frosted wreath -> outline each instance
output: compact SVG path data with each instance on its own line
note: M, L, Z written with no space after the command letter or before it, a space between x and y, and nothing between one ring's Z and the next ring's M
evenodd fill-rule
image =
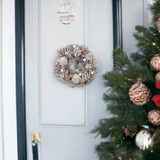
M77 44L71 44L73 45L68 45L68 46L59 50L58 51L58 55L55 60L55 67L54 72L58 79L62 82L66 83L70 86L72 87L79 86L79 87L83 86L87 84L93 79L94 75L97 71L96 60L93 55L86 46L83 45L81 46ZM77 67L75 70L71 68L71 66L73 62L77 62Z

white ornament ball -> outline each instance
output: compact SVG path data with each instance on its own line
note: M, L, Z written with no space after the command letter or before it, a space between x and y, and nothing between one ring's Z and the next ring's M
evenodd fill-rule
M153 139L150 133L149 134L149 130L145 129L143 129L137 133L135 140L136 145L139 149L144 150L149 148L149 147L152 143Z

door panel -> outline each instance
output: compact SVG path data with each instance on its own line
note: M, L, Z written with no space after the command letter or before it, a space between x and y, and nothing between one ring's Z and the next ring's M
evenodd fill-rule
M68 44L74 44L72 43L81 44L85 43L84 29L85 29L84 5L83 1L77 1L76 14L75 12L76 19L75 17L75 22L68 25L64 25L59 22L59 17L57 14L57 0L42 0L39 4L39 50L38 54L39 60L39 80L40 78L39 85L39 93L40 99L39 103L40 109L40 116L41 114L40 120L41 124L60 125L85 125L86 119L85 115L86 111L86 99L85 88L71 88L59 82L55 76L53 75L54 61L56 57L56 51L61 48L66 46Z
M95 145L99 143L100 139L95 139L93 135L89 133L94 127L99 119L106 116L105 109L105 104L102 99L102 97L104 90L102 76L104 73L112 68L112 16L112 0L76 0L75 15L75 21L68 25L62 24L59 20L59 15L57 15L57 4L58 0L26 0L25 16L26 48L25 66L26 70L26 108L27 130L28 160L32 160L32 155L30 137L31 132L38 131L41 135L41 141L39 145L40 159L43 160L96 160L97 156L94 152ZM68 85L62 83L57 80L53 73L54 69L54 60L57 55L57 50L69 44L83 44L87 45L94 55L98 62L98 72L95 76L94 80L85 87L80 88L76 87L71 89Z

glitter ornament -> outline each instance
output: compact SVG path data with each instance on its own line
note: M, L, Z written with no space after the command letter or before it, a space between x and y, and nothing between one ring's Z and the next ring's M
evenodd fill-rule
M55 67L54 72L58 79L62 82L67 83L70 87L80 86L78 87L83 86L90 82L93 78L95 74L97 71L96 61L94 57L91 52L90 52L86 46L82 46L75 44L71 44L73 45L68 45L67 47L63 48L58 51L58 55L55 59ZM71 69L75 61L77 65L75 69Z
M155 77L156 81L159 81L160 79L160 72L158 72Z
M151 59L150 64L151 67L153 71L160 71L160 54L155 54L157 55L153 55L155 56Z
M157 29L160 33L160 13L156 15L157 20L158 19L156 23Z
M160 89L160 80L158 80L155 85L157 89Z
M150 90L148 89L146 85L142 83L140 78L138 78L136 83L132 85L130 89L129 90L129 96L131 101L138 106L141 106L147 103L149 100L151 96Z
M157 29L160 33L160 18L159 18L156 23Z
M152 101L154 102L157 107L160 107L160 95L156 95L152 97ZM159 82L159 81L158 80L158 82Z
M148 114L148 119L150 122L151 123L155 126L156 126L160 125L160 111L158 110L151 110Z
M143 129L137 133L135 140L136 145L139 149L143 150L148 149L150 145L151 145L153 141L153 137L150 133L148 129Z

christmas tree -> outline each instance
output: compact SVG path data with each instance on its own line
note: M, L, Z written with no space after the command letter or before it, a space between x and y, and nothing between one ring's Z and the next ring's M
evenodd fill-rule
M96 146L97 155L99 156L99 159L106 160L160 160L160 94L160 72L160 25L160 0L155 0L153 5L150 7L153 14L153 24L148 28L141 26L136 26L136 32L134 35L135 39L136 37L138 50L136 53L132 53L130 58L119 48L113 50L113 56L114 66L112 71L108 72L104 75L104 84L107 90L103 97L105 102L107 106L107 110L111 113L112 117L99 120L98 124L92 132L97 134L101 136L102 140L100 144Z

